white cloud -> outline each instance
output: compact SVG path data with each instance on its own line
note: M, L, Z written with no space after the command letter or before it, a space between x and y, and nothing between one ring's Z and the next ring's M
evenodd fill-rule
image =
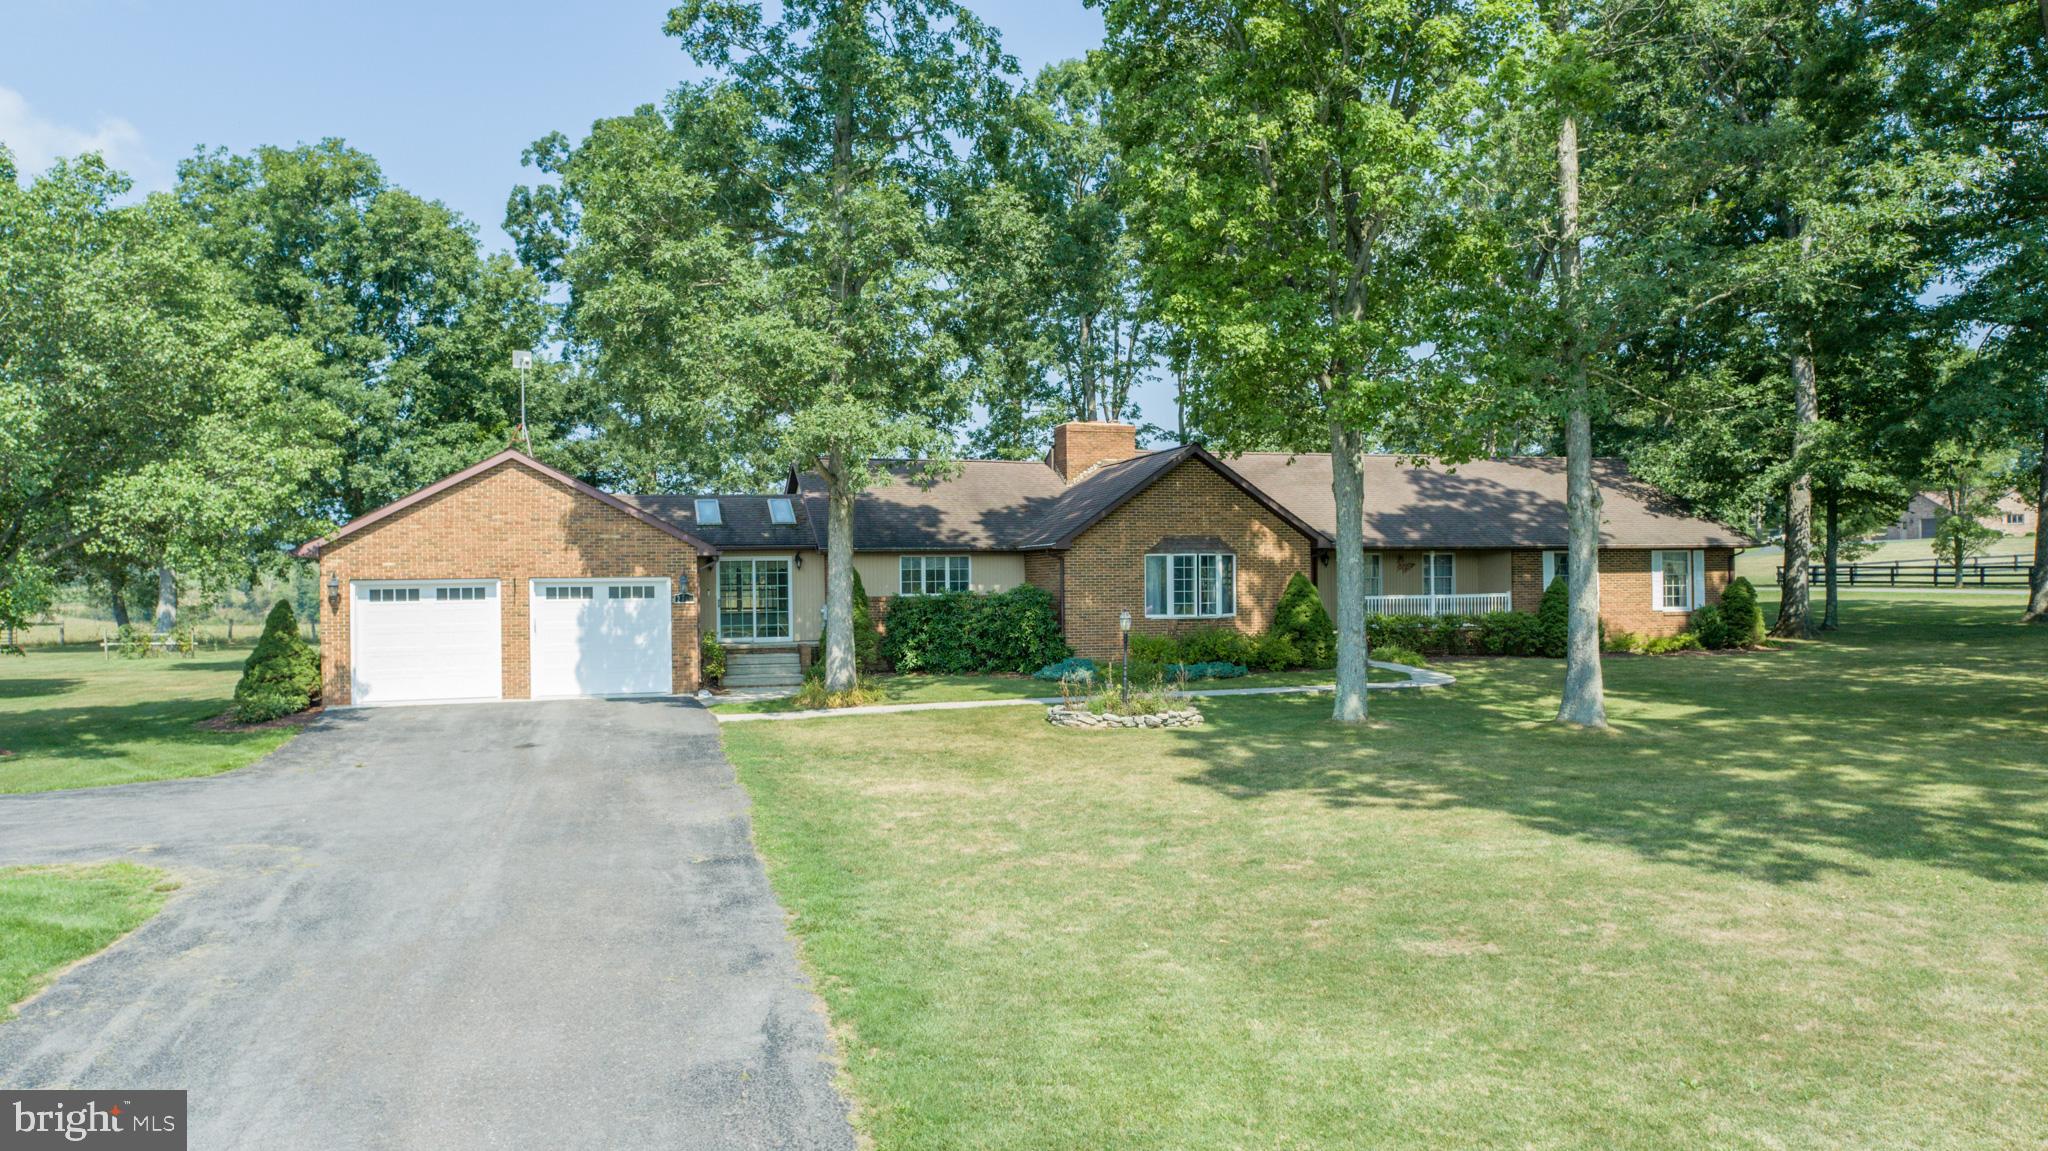
M88 131L39 116L20 93L0 85L0 141L11 150L22 180L44 171L56 159L96 151L102 154L109 164L124 171L134 178L139 190L147 190L161 177L161 170L144 148L141 133L127 120L116 117L103 118Z

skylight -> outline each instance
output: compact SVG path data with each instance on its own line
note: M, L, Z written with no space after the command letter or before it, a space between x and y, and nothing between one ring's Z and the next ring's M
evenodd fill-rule
M768 501L771 523L779 525L789 525L795 523L794 509L792 500L788 498L772 497Z
M722 524L722 512L720 503L716 498L710 499L696 499L695 504L695 511L697 523L702 526L716 526Z

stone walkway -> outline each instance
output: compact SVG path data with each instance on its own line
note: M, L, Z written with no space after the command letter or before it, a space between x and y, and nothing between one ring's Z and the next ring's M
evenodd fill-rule
M1062 702L1057 696L1024 698L888 704L836 709L816 709L780 712L723 713L714 709L712 713L720 723L805 720L832 717L1021 706L1048 706ZM1406 674L1410 678L1401 682L1368 683L1368 690L1410 690L1448 686L1455 682L1455 677L1438 671L1379 661L1370 661L1372 667ZM1334 691L1334 683L1309 685L1191 690L1181 694L1196 698L1324 693Z

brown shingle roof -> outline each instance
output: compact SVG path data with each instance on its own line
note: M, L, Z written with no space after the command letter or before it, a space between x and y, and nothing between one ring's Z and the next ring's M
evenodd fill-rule
M754 494L680 495L648 495L622 494L617 498L649 514L708 541L722 549L812 549L821 535L815 532L809 522L805 501L797 497ZM695 501L701 498L719 500L722 523L715 525L699 524L696 514ZM791 498L796 522L785 525L772 523L768 502L771 498Z
M1469 462L1455 466L1410 467L1402 457L1368 456L1364 468L1366 546L1466 548L1562 547L1568 544L1565 461L1558 457L1517 457ZM1691 515L1664 493L1631 475L1622 461L1602 458L1594 464L1602 495L1603 546L1629 548L1750 546L1752 541L1724 525ZM1335 535L1335 505L1331 489L1331 462L1328 454L1248 453L1225 462L1237 472L1330 537Z
M860 551L1005 551L1026 548L1068 491L1052 468L1042 461L971 460L958 462L948 478L934 480L912 461L876 461L891 481L868 488L855 499L853 536ZM797 480L815 530L814 547L825 547L826 501L822 479L814 473L803 473Z

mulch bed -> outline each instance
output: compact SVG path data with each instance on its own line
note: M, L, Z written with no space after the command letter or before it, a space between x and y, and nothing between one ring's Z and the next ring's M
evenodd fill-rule
M201 730L217 732L244 732L303 727L319 717L325 709L319 705L304 711L255 724L245 724L234 720L232 710L198 722L194 725Z

